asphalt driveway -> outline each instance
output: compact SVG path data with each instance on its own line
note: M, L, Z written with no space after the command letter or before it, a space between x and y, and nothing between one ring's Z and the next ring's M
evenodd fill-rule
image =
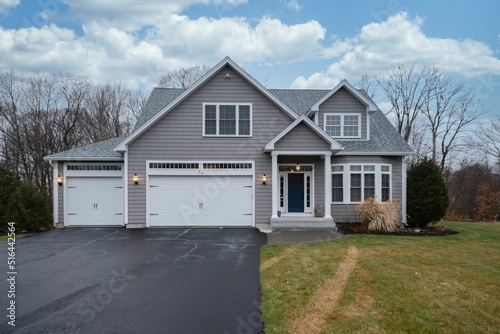
M259 249L266 241L266 236L255 229L155 229L129 230L122 228L76 228L49 231L16 240L16 328L7 325L7 284L1 283L0 289L0 333L222 333L259 333L263 330L260 310L259 261ZM7 244L3 241L0 245L0 268L4 283L7 278Z

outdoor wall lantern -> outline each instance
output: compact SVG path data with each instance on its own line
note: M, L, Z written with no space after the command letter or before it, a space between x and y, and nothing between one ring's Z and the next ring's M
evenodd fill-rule
M265 185L266 185L267 179L267 178L266 174L263 174L262 180L262 184Z
M59 174L56 180L59 186L62 186L63 180L63 179Z
M139 183L139 175L138 177L137 173L134 174L132 179L135 185L138 185Z
M297 162L296 166L296 170L297 172L301 170L301 167L299 163Z

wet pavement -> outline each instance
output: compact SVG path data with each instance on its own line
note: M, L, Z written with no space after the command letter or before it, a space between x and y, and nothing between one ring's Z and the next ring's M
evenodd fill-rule
M9 284L0 284L0 333L227 333L260 333L262 329L260 306L259 265L260 247L266 243L267 237L256 229L152 229L130 230L122 228L71 228L44 232L16 240L15 328L7 324L8 292ZM0 271L7 280L7 242L1 242L0 250Z

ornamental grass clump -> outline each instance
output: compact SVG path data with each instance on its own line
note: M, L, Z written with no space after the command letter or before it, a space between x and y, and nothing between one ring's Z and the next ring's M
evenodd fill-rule
M357 208L357 211L361 219L361 222L368 231L377 232L393 232L397 230L399 226L398 211L398 207L397 203L391 201L383 203L378 202L376 198L372 197L359 204Z

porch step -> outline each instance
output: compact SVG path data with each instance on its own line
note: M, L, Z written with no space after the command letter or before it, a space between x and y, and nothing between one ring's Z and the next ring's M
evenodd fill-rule
M270 223L272 231L337 231L338 229L332 219L324 218L271 218Z
M128 223L126 226L127 229L139 229L146 228L146 224L144 223Z

